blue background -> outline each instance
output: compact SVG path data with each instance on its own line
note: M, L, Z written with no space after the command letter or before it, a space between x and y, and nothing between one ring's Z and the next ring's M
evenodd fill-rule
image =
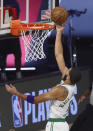
M82 35L87 36L93 36L93 0L76 0L78 1L74 0L60 0L60 6L62 6L66 8L67 10L74 9L72 10L84 11L85 8L87 8L87 10L86 14L83 14L79 17L74 16L72 20L72 25L75 30L76 34L79 35L84 36ZM68 33L68 29L66 28L65 32L66 34ZM68 24L69 22L70 16L68 20L66 23Z

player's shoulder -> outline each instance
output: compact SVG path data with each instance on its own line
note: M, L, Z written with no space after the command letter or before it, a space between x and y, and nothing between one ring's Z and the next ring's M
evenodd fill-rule
M64 86L60 85L58 86L56 86L52 88L51 89L52 92L56 92L55 93L60 95L61 94L67 94L68 92Z

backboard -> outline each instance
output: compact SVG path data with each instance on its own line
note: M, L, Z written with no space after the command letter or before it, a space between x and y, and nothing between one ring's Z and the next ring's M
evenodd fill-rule
M25 23L38 22L47 22L49 23L51 21L49 17L50 17L50 13L49 10L53 9L56 5L56 0L45 0L46 1L42 0L0 0L0 35L7 33L11 32L10 31L9 26L10 28L10 22L11 20L20 19L22 23L23 22ZM57 0L58 1L60 0Z

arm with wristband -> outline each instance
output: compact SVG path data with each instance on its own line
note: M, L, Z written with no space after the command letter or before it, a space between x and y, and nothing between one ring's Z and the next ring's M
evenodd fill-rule
M24 100L26 100L31 103L33 104L34 102L34 96L30 95L26 95L22 93L21 93L15 88L16 87L11 84L9 85L6 84L5 87L8 92L21 98Z
M56 86L52 88L51 89L51 90L47 92L37 96L27 95L24 94L18 91L15 86L11 85L13 84L7 85L6 83L5 87L7 91L8 92L12 94L13 95L15 95L19 97L24 100L25 100L30 103L35 104L36 104L50 100L57 99L62 99L63 100L67 97L68 93L66 89L64 87L60 86ZM60 87L60 91L59 89Z

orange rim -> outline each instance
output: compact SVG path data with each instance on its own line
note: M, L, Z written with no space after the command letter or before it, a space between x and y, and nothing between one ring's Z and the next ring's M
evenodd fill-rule
M29 23L27 24L23 23L25 24L21 23L21 26L18 28L21 30L50 30L54 29L54 25L41 23Z
M21 35L22 30L23 31L32 30L42 30L42 31L46 30L50 30L54 29L54 25L50 24L40 23L21 23L21 21L19 20L13 20L10 22L11 34L17 36Z
M10 22L10 28L13 29L13 28L17 29L21 31L22 30L50 30L54 29L54 25L50 24L40 23L21 23L20 20L14 20Z

